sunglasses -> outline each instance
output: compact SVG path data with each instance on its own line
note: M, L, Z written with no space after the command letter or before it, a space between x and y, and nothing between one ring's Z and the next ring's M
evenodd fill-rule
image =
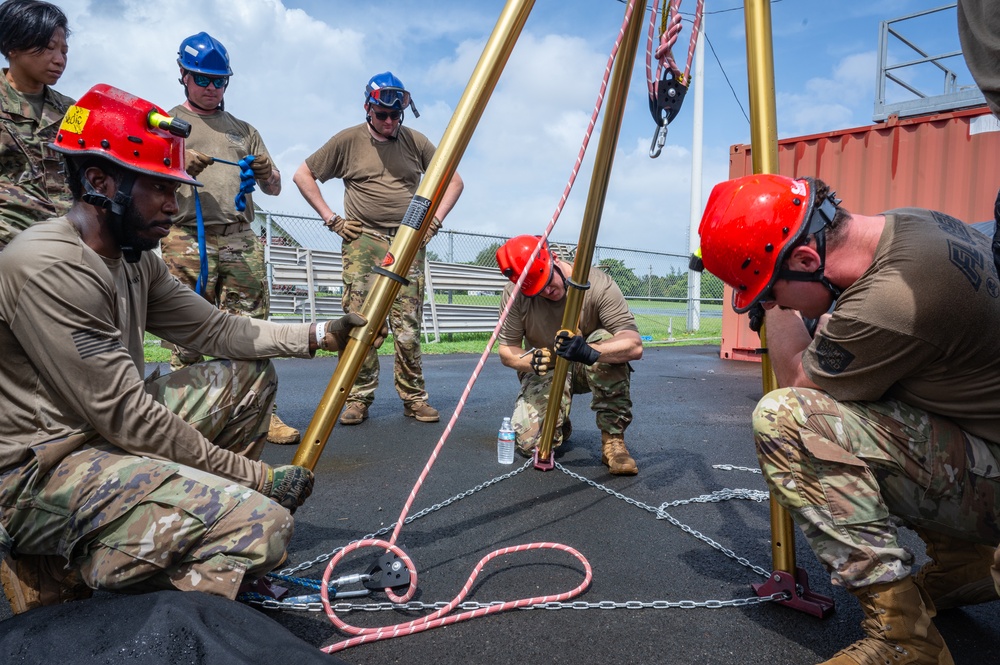
M391 118L393 120L399 120L402 116L402 111L396 110L391 111L373 111L373 115L380 121L384 121L388 118Z
M203 88L207 87L211 84L217 89L221 89L227 86L229 81L229 77L211 77L200 74L193 74L193 80L196 86Z

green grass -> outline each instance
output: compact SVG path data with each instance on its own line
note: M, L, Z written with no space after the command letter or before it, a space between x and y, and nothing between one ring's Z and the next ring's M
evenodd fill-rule
M654 337L645 341L646 345L676 345L721 344L721 319L702 318L702 330L689 333L682 330L686 322L682 317L636 316L641 335ZM490 333L454 333L441 335L441 342L425 341L422 345L422 353L428 355L442 355L462 353L481 354L490 336ZM150 363L168 363L170 359L170 352L160 346L160 340L147 332L145 340L145 362ZM378 355L392 355L393 351L392 336L390 336L378 351ZM329 356L334 354L319 350L317 356ZM497 352L497 345L494 344L493 352Z

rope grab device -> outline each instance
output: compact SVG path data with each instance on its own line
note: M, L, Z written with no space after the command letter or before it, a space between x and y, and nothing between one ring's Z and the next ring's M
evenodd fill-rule
M653 0L648 35L646 65L650 112L656 124L649 152L651 158L657 158L666 142L668 125L678 116L691 81L690 71L702 23L704 0L697 1L685 68L683 73L676 63L672 53L681 29L680 0L671 0L664 7L659 28L660 42L654 52L653 37L659 0ZM651 61L654 56L659 60L654 78Z

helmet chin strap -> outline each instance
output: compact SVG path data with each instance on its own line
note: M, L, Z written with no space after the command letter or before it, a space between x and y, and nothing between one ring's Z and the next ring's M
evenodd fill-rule
M792 281L819 282L831 293L834 300L838 299L843 290L834 285L824 274L826 254L825 229L827 224L833 221L836 211L836 204L832 201L833 193L813 212L808 222L810 229L816 229L811 233L816 240L816 250L819 256L820 262L818 269L811 272L791 270L783 267L777 272L777 278Z
M113 199L97 191L86 178L81 176L84 192L80 199L84 202L107 211L107 217L112 234L117 242L126 262L135 263L139 261L142 250L134 247L130 244L126 243L123 228L123 220L126 208L132 202L131 192L137 175L130 171L126 171L117 187Z

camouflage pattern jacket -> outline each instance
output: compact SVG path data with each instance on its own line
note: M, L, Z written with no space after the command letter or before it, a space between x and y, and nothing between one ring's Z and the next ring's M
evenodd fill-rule
M46 144L54 140L63 117L74 100L46 86L44 90L44 103L40 119L36 117L31 105L24 97L10 86L4 69L0 81L0 250L21 231L38 221L63 215L69 210L72 200L65 178L63 162L60 154L50 149Z

